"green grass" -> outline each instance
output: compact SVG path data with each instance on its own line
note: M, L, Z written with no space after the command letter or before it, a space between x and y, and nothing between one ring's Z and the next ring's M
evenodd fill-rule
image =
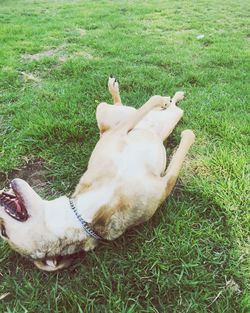
M235 1L197 0L181 1L63 1L0 0L0 67L0 173L2 187L6 183L4 177L13 175L13 170L42 158L47 180L46 193L50 196L72 192L79 179L79 171L84 172L91 152L99 136L94 116L97 104L102 101L111 102L106 86L108 74L113 73L120 79L123 102L138 107L154 94L171 95L178 90L185 90L187 97L181 105L185 112L184 118L171 137L171 146L178 144L180 132L186 128L193 128L197 139L188 157L175 191L149 222L128 232L113 243L100 245L94 252L89 253L77 265L56 274L49 274L38 271L30 263L13 252L1 241L0 246L0 294L9 293L0 303L0 312L18 313L27 312L122 312L126 313L189 312L250 312L250 281L249 244L250 214L246 199L249 194L249 172L246 167L249 162L249 51L250 35L248 31L249 2L245 0ZM51 50L51 54L34 60L28 60L29 55ZM37 81L28 78L21 73L33 74ZM202 33L204 38L196 39Z

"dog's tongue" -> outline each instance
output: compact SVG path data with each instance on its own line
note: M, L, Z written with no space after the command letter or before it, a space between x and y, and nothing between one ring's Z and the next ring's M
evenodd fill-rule
M0 195L0 205L3 206L6 213L15 219L19 221L23 221L27 220L28 216L27 212L24 206L24 205L17 195L14 195L8 192L1 192Z

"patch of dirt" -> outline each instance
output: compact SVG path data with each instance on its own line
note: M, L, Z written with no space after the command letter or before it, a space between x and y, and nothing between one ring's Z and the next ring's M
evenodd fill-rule
M82 28L77 28L75 29L78 34L82 37L85 35L86 35L86 30Z
M26 54L22 55L22 58L25 60L30 60L30 61L34 60L38 60L43 57L51 57L55 55L58 51L58 49L48 49L50 50L46 50L38 53L32 54Z
M64 62L68 60L70 58L66 55L61 55L60 57L59 55L59 60L60 62Z
M64 45L62 45L57 48L52 49L43 51L33 54L26 54L22 55L22 59L24 60L31 61L37 61L44 57L57 57L60 62L64 62L75 57L81 57L87 59L93 59L93 55L88 52L83 50L82 51L70 52L72 53L67 52ZM33 74L23 73L24 76L26 80L37 80L40 78L35 77Z
M24 82L34 81L35 82L40 82L41 80L39 77L31 73L21 72L22 78Z
M66 54L60 55L58 58L60 62L65 62L70 59L73 59L75 57L87 59L93 59L93 56L89 53L85 51L77 51L79 52L72 53L70 56Z
M82 57L84 58L87 59L93 59L93 56L89 53L85 51L80 51L78 52L77 52L73 55Z
M10 181L15 178L20 178L28 182L37 192L41 194L45 194L47 189L48 189L48 182L46 178L46 176L45 161L41 158L36 158L32 160L27 160L25 165L23 167L16 169L12 170L11 172L7 173L0 172L0 181L2 186L0 187L4 187L8 188Z
M87 31L86 29L78 27L74 27L76 28L68 28L64 31L68 34L74 34L79 36L82 37L86 35Z

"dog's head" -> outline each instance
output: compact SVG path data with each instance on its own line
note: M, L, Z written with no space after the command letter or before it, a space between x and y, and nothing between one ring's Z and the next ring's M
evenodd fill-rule
M20 179L14 179L11 183L11 191L7 193L5 192L0 192L0 234L3 239L8 242L13 249L22 255L32 260L39 269L50 271L54 271L69 266L72 260L71 256L82 249L83 242L85 238L81 230L74 227L74 218L69 214L72 214L68 208L68 201L67 197L61 197L55 200L49 201L43 199L30 187L28 183Z

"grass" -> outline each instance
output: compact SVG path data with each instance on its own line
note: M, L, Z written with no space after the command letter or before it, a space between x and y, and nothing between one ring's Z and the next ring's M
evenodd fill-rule
M184 90L188 96L181 105L185 110L185 116L171 138L171 147L178 143L181 130L192 127L198 138L189 155L174 193L149 222L128 232L113 243L100 245L95 251L87 254L81 262L67 270L53 275L41 272L0 242L0 312L122 312L126 313L189 312L250 312L249 228L250 216L247 200L249 193L249 172L246 167L249 160L249 86L247 81L249 72L249 42L248 21L249 5L247 1L193 1L64 1L0 0L1 41L0 60L0 173L2 188L6 183L6 178L25 173L29 178L29 169L36 169L37 160L42 160L42 170L46 172L46 188L42 191L50 196L72 192L79 179L79 173L85 170L89 156L98 138L98 132L95 120L95 108L100 101L111 101L106 86L107 77L111 72L120 79L123 102L138 107L154 94L172 94L177 90ZM37 183L41 177L38 172Z

